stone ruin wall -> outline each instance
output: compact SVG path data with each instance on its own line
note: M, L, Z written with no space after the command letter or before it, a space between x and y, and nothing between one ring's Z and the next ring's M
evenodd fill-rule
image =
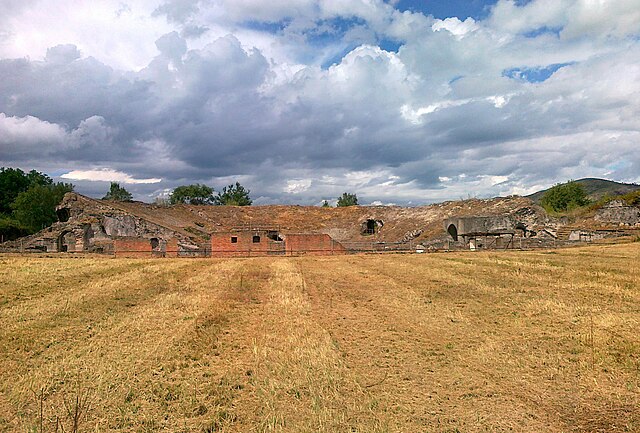
M605 223L614 224L625 227L636 227L640 228L640 207L627 205L623 202L618 200L613 200L603 207L597 210L594 219L597 221Z
M171 256L194 257L209 256L215 249L222 250L222 243L229 242L227 235L212 234L206 245L195 241L189 234L165 227L133 214L113 203L92 199L70 192L56 210L61 221L34 235L3 244L3 251L78 252L89 252L143 257L156 256ZM410 243L418 249L431 250L454 249L469 249L469 238L483 236L482 245L497 248L539 248L559 246L564 243L587 242L637 232L640 227L640 207L628 206L619 201L614 201L596 211L589 224L571 223L564 218L551 218L537 206L521 206L505 215L479 216L466 215L447 219L441 235L435 235L412 242L422 234L421 228L398 235L398 242L375 242L376 236L370 236L372 245L379 243L384 245L375 249L387 250L391 244ZM338 249L334 234L341 234L347 227L327 230L332 233L291 235L288 243L295 250L317 250L320 255ZM365 217L360 216L355 227L363 237L387 228L381 216L369 211ZM453 222L456 226L461 238L456 241L447 231ZM334 250L327 246L325 236L333 242ZM343 245L350 251L356 251L353 246ZM394 220L389 220L389 225L393 228ZM261 249L256 245L251 245L251 249ZM416 220L417 225L427 222Z
M33 235L2 245L7 249L11 248L21 251L116 253L119 247L120 252L149 251L146 255L150 255L152 251L172 254L179 249L178 243L182 236L174 231L130 214L100 201L95 200L73 193L68 193L57 208L57 213L60 221ZM158 245L152 247L152 241ZM185 240L185 244L193 243Z

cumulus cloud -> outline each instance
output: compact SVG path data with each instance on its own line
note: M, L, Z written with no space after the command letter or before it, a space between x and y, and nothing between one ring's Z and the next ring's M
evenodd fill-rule
M317 203L347 191L356 192L361 200L413 204L442 199L524 192L570 178L599 175L637 182L640 161L636 147L640 133L640 16L635 1L535 0L525 3L499 0L483 20L457 16L439 20L419 12L400 12L390 2L361 0L346 3L333 0L184 2L149 0L126 5L116 0L102 2L97 13L86 6L62 2L58 10L44 2L14 3L1 21L10 32L0 37L0 164L50 169L78 182L82 191L94 193L96 180L128 183L140 199L181 184L203 182L219 188L237 179L250 188L257 202ZM49 24L68 13L66 29Z
M464 37L468 33L477 30L479 27L473 18L469 17L463 21L462 21L456 17L452 17L441 20L436 20L432 26L433 31L438 31L445 30L456 36L460 38Z
M5 159L10 157L14 158L20 155L28 155L33 153L46 154L53 151L57 147L63 145L66 132L59 125L45 121L29 115L23 117L13 116L8 116L0 111L0 159Z
M82 180L107 182L118 182L126 184L151 184L158 183L163 180L159 178L141 179L137 179L123 172L117 171L112 169L104 168L105 169L83 170L73 170L67 173L62 174L60 177L64 179L75 180Z

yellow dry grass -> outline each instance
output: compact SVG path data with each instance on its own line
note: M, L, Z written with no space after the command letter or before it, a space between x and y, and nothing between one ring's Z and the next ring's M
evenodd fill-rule
M640 432L640 243L551 251L241 259L128 259L0 256L0 431L33 432L156 432L544 432Z

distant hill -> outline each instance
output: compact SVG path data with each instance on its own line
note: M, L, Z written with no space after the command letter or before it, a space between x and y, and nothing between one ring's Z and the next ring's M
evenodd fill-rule
M582 185L591 200L597 200L606 195L614 196L619 195L623 195L640 189L640 185L623 183L603 179L591 178L585 178L574 181L581 185ZM530 195L526 196L538 204L547 189L544 190L539 191Z

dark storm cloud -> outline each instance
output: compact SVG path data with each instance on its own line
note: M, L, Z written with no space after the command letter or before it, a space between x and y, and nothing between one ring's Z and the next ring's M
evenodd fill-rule
M640 128L637 92L640 86L638 41L614 39L613 31L626 35L626 28L600 29L603 37L594 44L579 38L562 40L559 35L520 35L540 18L519 16L539 10L510 8L499 2L500 17L515 29L505 34L492 16L485 22L452 20L434 21L353 3L349 18L336 18L329 2L316 9L311 1L299 1L295 20L287 20L286 1L269 6L247 0L246 4L218 2L212 10L205 3L168 1L155 8L155 16L166 17L178 27L155 40L156 55L140 69L125 71L115 69L70 44L50 47L42 60L0 59L0 163L63 172L106 168L128 174L136 179L163 178L159 184L132 184L139 199L183 183L204 182L220 187L237 179L244 180L260 202L281 201L309 204L353 188L368 198L399 203L414 202L424 196L446 198L443 187L454 197L478 191L484 194L507 193L573 176L619 173L634 181L640 161L634 148ZM350 46L330 67L321 60L355 40L375 42L373 34L392 37L404 41L395 54L370 45ZM345 30L332 35L329 41L292 40L292 35L328 21L345 23ZM534 82L504 75L504 70L535 70L565 63ZM284 25L277 33L241 26L252 16ZM236 20L242 31L224 36L214 19L201 18L220 15L223 22ZM107 183L79 181L79 187L94 195ZM318 61L306 64L295 63L311 55ZM553 22L567 20L559 11ZM357 40L363 29L369 37ZM296 59L282 61L291 52ZM185 36L202 37L197 43Z

